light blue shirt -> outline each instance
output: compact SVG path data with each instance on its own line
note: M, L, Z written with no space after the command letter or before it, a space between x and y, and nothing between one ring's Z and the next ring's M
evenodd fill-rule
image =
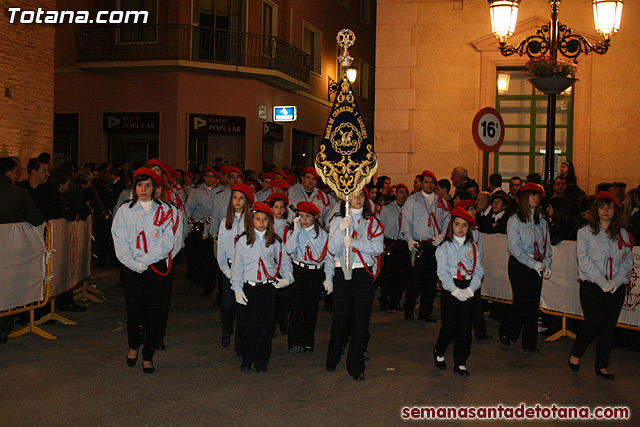
M375 274L378 267L376 257L380 255L384 249L383 231L384 225L372 215L365 221L360 214L352 214L353 226L350 230L351 233L357 232L356 236L353 240L353 246L351 247L350 262L352 267L354 263L363 263L370 267L374 267L372 273ZM344 241L346 234L346 230L340 229L339 225L344 217L339 216L335 216L330 224L330 228L328 250L332 257L334 262L342 262L345 250ZM368 232L370 224L372 224L372 234L378 235L370 239ZM356 250L360 252L362 258L357 254Z
M457 287L454 281L460 271L461 276L471 275L472 278L468 287L475 292L481 287L481 280L484 274L484 270L482 266L482 251L474 244L470 241L461 246L455 239L452 241L445 241L437 248L435 253L437 264L437 274L442 283L442 287L449 292L455 291ZM474 267L474 245L475 247L475 270ZM463 264L465 268L459 267L459 262Z
M217 186L212 190L214 194L213 205L213 213L209 230L211 236L215 236L219 229L220 225L222 221L226 216L230 198L231 196L231 189L221 186Z
M260 237L256 232L256 240L251 246L247 244L247 234L242 236L237 240L232 268L231 289L236 292L243 290L244 283L248 281L256 282L260 283L273 280L269 276L275 278L277 271L280 255L282 258L280 265L279 276L288 281L290 284L294 282L290 258L286 253L284 246L276 239L274 243L267 248L263 237Z
M117 212L113 220L111 231L117 258L127 267L135 271L138 265L137 257L144 264L148 266L166 258L171 251L172 258L176 256L181 246L182 222L179 212L174 206L166 203L159 204L154 202L148 211L143 208L138 201L131 209L128 204L123 205ZM157 211L163 214L173 211L170 217L160 225L154 225ZM145 238L147 251L144 244Z
M195 222L205 222L208 218L212 216L214 204L214 188L209 189L204 184L192 191L187 201L186 206Z
M403 206L400 206L394 199L394 201L382 207L379 214L381 220L384 225L384 237L397 240L399 239L403 239L404 237L401 231L400 223Z
M418 192L408 197L403 208L403 218L401 230L404 235L404 239L409 243L413 240L430 240L446 231L450 218L450 214L448 210L448 202L436 195L435 196L432 203L429 203L422 192Z
M577 236L577 245L578 273L580 280L593 282L603 289L610 279L617 287L629 283L634 259L632 247L620 246L618 240L613 240L601 229L597 235L593 235L591 226L587 225L579 230ZM629 235L626 230L620 229L621 235L625 243L630 241ZM613 278L608 275L612 274Z
M329 235L324 229L320 228L317 236L313 228L308 232L304 227L299 230L295 230L287 236L286 248L287 252L293 260L306 264L317 265L323 265L325 274L326 280L330 281L333 277L334 273L334 262L333 258L329 253L327 248L324 258L320 260L328 240ZM307 248L311 253L310 258L307 253Z
M320 210L320 217L324 224L324 222L331 209L331 199L319 189L314 188L310 196L305 192L303 185L300 183L289 188L288 195L290 203L293 207L296 207L298 202L305 201L313 203Z
M530 219L523 223L516 214L512 214L507 223L508 251L512 255L522 264L532 269L535 267L537 261L534 258L536 244L541 256L544 257L542 261L547 269L551 269L551 263L552 249L548 226L546 220L540 215L540 221L537 225Z
M282 239L284 238L284 230L288 223L287 222L284 218L275 218L274 221L274 230L277 235Z
M245 231L244 224L244 213L239 216L234 215L233 223L231 229L226 229L226 217L221 221L218 233L217 246L217 261L222 272L225 273L226 271L231 269L230 263L233 259L235 248L237 238Z

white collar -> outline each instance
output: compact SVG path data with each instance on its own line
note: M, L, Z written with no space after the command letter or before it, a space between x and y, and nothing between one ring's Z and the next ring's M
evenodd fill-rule
M436 196L435 192L428 194L422 190L421 192L422 194L429 203L432 203L434 200Z
M314 229L314 225L313 225L309 227L305 227L304 230L308 232L310 232Z
M145 202L141 201L139 202L142 208L146 211L150 210L152 208L153 200L152 200Z
M465 237L461 237L454 235L453 236L456 242L460 244L460 246L464 245Z
M258 230L254 228L254 229L256 236L260 237L261 240L263 240L266 233L266 229L262 231L258 231Z
M502 211L496 214L497 213L492 214L492 217L494 221L497 221L504 216L505 210L502 210Z
M487 216L491 213L491 205L489 205L485 211L484 211L482 215L486 217Z
M351 208L350 213L352 215L361 215L363 211L363 207L358 209Z

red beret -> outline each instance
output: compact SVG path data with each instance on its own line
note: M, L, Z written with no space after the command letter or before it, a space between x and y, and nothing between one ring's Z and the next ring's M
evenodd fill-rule
M208 171L212 172L215 176L217 178L219 178L219 173L212 168L210 167L206 167L205 170L205 174Z
M534 191L539 193L541 197L545 197L545 191L543 187L539 184L538 184L530 182L521 186L519 190L520 193L526 191Z
M314 215L319 214L320 214L320 211L316 205L311 202L305 201L299 201L296 207L298 212L304 212L309 213Z
M254 203L254 194L250 187L242 183L237 183L232 186L231 190L234 191L238 191L244 194L250 204Z
M252 212L262 212L269 216L272 220L275 218L271 209L268 205L263 202L258 201L253 204L252 209L251 207Z
M468 208L476 205L476 202L472 199L463 199L465 200L460 200L455 206L454 208L461 208L466 210Z
M428 170L424 170L421 175L424 177L430 177L437 183L438 181L434 173Z
M171 165L167 164L165 164L165 166L167 173L168 174L173 176L175 172L175 170Z
M270 181L270 185L272 188L289 189L290 186L285 180L281 179L273 179Z
M283 199L285 203L285 207L289 205L289 200L286 194L278 192L276 192L269 195L266 200L266 203L270 205L273 200L278 199Z
M307 173L312 175L318 179L319 179L319 176L315 168L311 167L307 167L303 168L303 173Z
M167 169L165 164L158 159L154 158L152 158L148 160L147 164L148 168L150 166L156 166L160 168L164 173L167 173Z
M220 169L223 174L228 175L233 172L237 172L241 177L244 182L244 176L242 172L237 168L233 166L223 165Z
M463 219L469 223L471 227L476 227L476 222L474 218L464 209L460 207L457 206L450 210L451 217L458 217Z
M603 199L608 199L614 203L619 209L623 209L622 208L619 202L614 195L609 192L605 191L601 191L596 194L596 200Z
M290 186L296 184L296 179L295 175L291 174L289 174L286 179L287 182Z
M194 174L188 171L186 171L185 170L184 175L188 176L193 179L194 178Z
M401 183L397 184L396 185L396 191L399 188L403 188L408 192L406 193L410 193L410 192L408 188L405 184Z
M263 181L265 179L272 179L274 178L274 174L270 172L266 173L265 172L262 176Z
M138 176L139 175L146 175L150 177L154 182L156 188L158 188L162 185L162 181L160 176L153 170L149 168L145 167L139 167L134 173L134 178ZM132 190L135 191L135 188Z
M281 170L275 170L274 175L276 174L280 175L284 178L288 177L287 176L286 172L285 172Z

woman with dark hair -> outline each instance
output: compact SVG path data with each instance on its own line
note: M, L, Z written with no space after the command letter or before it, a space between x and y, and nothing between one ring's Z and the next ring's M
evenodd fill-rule
M623 223L625 228L633 237L635 242L640 243L640 189L634 188L626 194L624 202L624 219Z
M238 183L231 188L231 196L228 204L226 217L221 221L218 233L216 256L218 264L223 275L220 289L222 293L220 308L222 323L222 334L221 343L222 347L228 347L233 330L233 324L236 311L235 295L231 288L232 266L236 242L239 237L251 224L250 207L254 200L254 194L246 184ZM236 333L235 349L238 354L242 352L238 333Z
M546 209L548 215L550 227L549 228L551 241L551 245L554 246L565 240L570 240L575 241L577 234L577 226L570 214L568 204L565 198L554 197L554 198L549 199Z
M371 211L369 201L364 191L359 191L357 195L349 200L350 206L350 214L346 215L345 201L341 202L340 213L333 218L330 224L330 232L328 250L333 259L335 268L333 300L333 319L326 365L327 370L334 371L340 359L347 327L351 323L351 337L347 358L347 370L354 380L364 380L365 363L364 356L368 339L368 328L374 294L374 279L379 269L378 259L384 250L383 237L384 227ZM349 249L349 264L345 252L345 248Z
M232 270L231 288L235 293L236 301L239 305L238 327L242 340L242 355L241 370L248 371L254 364L258 372L266 372L271 353L272 343L272 331L275 293L276 289L286 287L294 281L290 259L273 227L273 213L266 203L255 202L252 208L252 224L237 240Z
M492 197L491 211L488 215L486 225L487 229L484 231L488 234L507 234L507 224L509 217L507 213L510 203L508 196L504 194L498 193Z
M476 225L473 217L467 211L460 207L455 207L450 211L451 219L445 232L444 241L436 250L437 268L438 276L442 283L441 305L442 319L442 325L433 351L435 364L438 369L446 369L446 365L444 355L450 343L454 342L454 371L463 376L470 376L466 366L466 359L470 356L472 324L472 315L474 308L474 294L479 290L484 272L482 265L482 255L481 250L474 241L472 229Z
M560 175L558 175L566 178L567 185L576 184L576 180L575 169L573 163L569 161L566 161L561 163L560 170Z
M123 276L127 309L127 328L129 347L127 358L128 367L136 365L140 343L140 327L147 333L143 351L143 373L154 373L153 356L161 338L163 324L166 324L166 305L171 285L170 274L172 256L176 255L181 245L182 223L177 208L158 199L155 193L157 188L162 187L161 178L152 170L145 167L137 169L134 175L132 201L118 210L114 218L111 230L117 257L125 266Z
M544 190L541 185L529 182L521 187L518 193L518 202L516 211L509 219L507 224L508 248L510 255L508 263L508 273L513 295L513 301L508 319L500 323L500 342L508 347L511 342L515 342L522 331L522 348L532 352L538 352L537 339L538 314L543 277L547 280L551 275L551 260L552 250L547 223L540 213L540 203L545 194Z
M607 192L599 192L596 196L596 201L592 206L590 223L579 230L577 244L578 270L580 282L580 301L584 313L585 321L579 331L572 347L568 363L571 370L577 372L580 367L579 362L589 344L597 336L595 371L596 375L612 381L615 376L608 371L610 349L612 344L614 327L620 313L633 266L633 239L626 230L622 228L622 212L621 207L615 196Z

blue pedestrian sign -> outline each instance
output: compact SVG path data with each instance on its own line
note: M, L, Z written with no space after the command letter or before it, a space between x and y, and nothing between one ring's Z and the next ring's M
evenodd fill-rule
M276 122L297 121L297 106L275 106L274 109L273 120Z

